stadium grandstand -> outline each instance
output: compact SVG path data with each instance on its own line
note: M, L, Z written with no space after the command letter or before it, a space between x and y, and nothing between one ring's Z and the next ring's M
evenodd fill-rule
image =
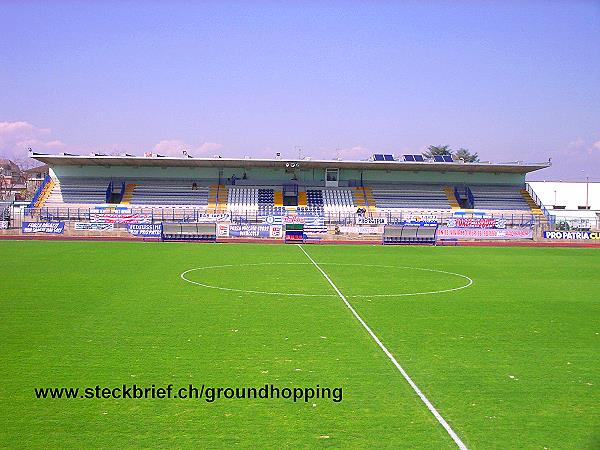
M324 217L329 221L340 221L357 213L370 216L397 215L408 212L449 213L458 209L486 211L496 215L539 214L539 207L526 189L525 174L544 168L549 164L501 163L466 163L450 159L426 160L420 155L375 155L368 161L201 158L145 157L92 155L88 156L32 154L33 158L50 166L50 174L41 186L30 206L60 219L80 210L111 207L134 212L164 212L180 219L194 213L229 213L234 217L257 221L268 216L291 215Z
M422 155L375 154L366 160L345 160L289 159L221 158L166 157L149 153L144 156L91 154L87 155L64 154L52 155L31 152L30 157L48 166L48 172L30 202L10 220L10 228L22 227L23 233L36 232L35 226L46 232L77 234L99 232L105 237L111 232L124 232L126 225L139 224L158 226L180 223L213 223L217 229L201 236L211 236L221 230L219 237L263 237L284 239L286 223L302 223L303 239L356 235L368 240L386 241L384 227L388 226L389 242L403 241L398 236L413 236L411 229L390 229L399 226L440 226L439 233L421 230L415 233L428 239L411 239L407 242L437 241L437 236L448 240L458 238L506 238L506 231L484 232L481 227L501 229L520 228L514 238L534 239L534 234L553 229L554 216L526 180L526 174L548 167L549 163L522 163L465 162L448 157L426 158ZM145 231L156 237L161 233L156 227ZM466 233L453 230L461 227L477 228ZM161 236L188 236L172 232ZM267 230L268 225L281 228Z
M391 230L391 226L440 226L439 234L434 234L434 241L458 239L508 239L506 231L486 232L481 228L516 229L514 238L535 239L544 237L545 231L599 231L600 227L600 183L526 182L526 175L550 166L550 162L538 163L511 162L507 163L479 162L468 163L450 157L426 158L422 155L375 154L366 160L345 160L287 159L221 158L164 157L156 154L111 156L99 154L82 155L66 154L51 155L31 152L30 156L47 167L47 172L30 202L18 210L10 201L0 205L1 228L25 228L34 225L58 233L103 231L102 236L110 235L99 223L114 223L110 231L121 232L128 224L160 225L178 223L208 223L233 225L220 236L284 238L284 229L267 233L259 227L270 225L282 227L289 222L303 222L304 237L348 235L385 242L385 225L390 235L409 236L412 229ZM430 236L429 230L418 231L418 236ZM160 232L153 228L149 233L156 237ZM454 228L478 228L468 232ZM55 222L65 223L60 228L55 227ZM242 224L250 226L242 229L235 228Z

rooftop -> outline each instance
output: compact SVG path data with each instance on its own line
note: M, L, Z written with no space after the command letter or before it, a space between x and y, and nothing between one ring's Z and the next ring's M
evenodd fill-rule
M66 154L52 155L32 152L30 156L34 159L50 166L102 166L163 167L186 167L247 168L253 167L272 168L297 168L301 169L332 168L366 170L430 171L466 172L509 173L527 173L549 167L551 162L535 163L526 163L521 161L496 163L492 162L484 162L468 163L460 161L445 162L423 161L407 161L396 159L392 161L358 160L331 160L306 158L300 159L292 159L276 158L270 159L256 158L224 158L217 156L210 158L170 157L153 154L152 156L142 156L124 155L118 156L97 154L85 155Z

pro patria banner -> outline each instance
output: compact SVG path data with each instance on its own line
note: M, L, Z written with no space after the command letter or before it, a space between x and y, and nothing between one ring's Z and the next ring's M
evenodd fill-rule
M544 231L544 238L548 239L571 240L600 240L600 232L591 232L583 231L579 232L569 231Z

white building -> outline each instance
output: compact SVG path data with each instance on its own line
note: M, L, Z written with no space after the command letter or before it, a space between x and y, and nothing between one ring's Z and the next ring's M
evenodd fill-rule
M571 228L594 229L600 229L600 182L567 182L541 181L528 183L550 215L555 217L556 222L567 222Z

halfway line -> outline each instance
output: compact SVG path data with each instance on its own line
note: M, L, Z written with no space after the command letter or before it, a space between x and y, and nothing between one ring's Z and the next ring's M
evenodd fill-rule
M356 311L326 273L313 259L304 249L300 244L296 244L306 256L319 271L334 289L338 295L356 318L396 367L411 387L434 416L461 450L467 450L466 446L459 437L432 404L390 352Z

